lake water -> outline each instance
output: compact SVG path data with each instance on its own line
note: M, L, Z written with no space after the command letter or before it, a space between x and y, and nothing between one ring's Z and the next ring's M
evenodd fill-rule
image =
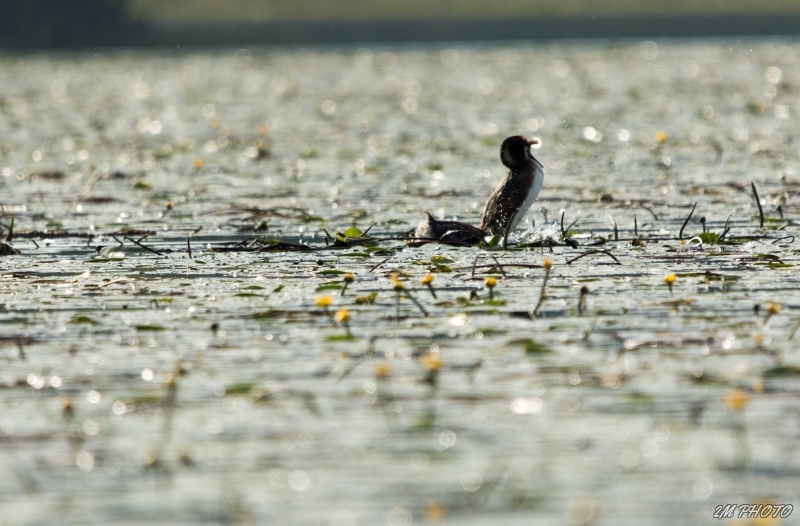
M583 524L616 525L718 524L716 505L758 503L799 504L800 379L797 222L800 46L795 40L672 41L346 48L270 48L3 55L0 62L0 222L21 255L0 258L0 522L7 524L288 524L303 526L446 524ZM478 224L484 202L504 171L497 150L505 135L540 136L545 187L512 241L530 243L549 236L559 246L484 250L433 245L408 250L395 238L418 223L424 213ZM377 246L328 247L330 238L354 225L363 232L375 223L368 235L384 240ZM553 262L543 303L533 317L541 291L545 258ZM309 244L315 251L287 251L262 240ZM393 272L417 302L396 299ZM581 247L564 246L559 221L563 209L566 230ZM762 200L763 228L750 183L754 182ZM419 280L431 271L436 299ZM736 524L797 524L797 514L780 521ZM338 309L348 309L349 322L332 319ZM485 277L498 279L490 300ZM327 309L314 302L326 294L333 300ZM355 274L342 296L344 272Z

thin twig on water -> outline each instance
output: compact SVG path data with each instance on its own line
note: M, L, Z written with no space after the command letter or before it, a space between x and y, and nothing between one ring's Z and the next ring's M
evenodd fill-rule
M375 270L393 258L395 256L389 256L372 267L368 272L369 273L373 272Z
M504 278L508 277L502 267L502 263L501 265L499 261L493 254L489 254L492 258L497 264L497 266Z
M695 202L691 211L689 215L684 222L679 232L679 240L683 241L683 234L684 230L691 218L692 217L697 205L697 202Z
M479 252L476 256L473 262L471 276L473 279L475 275L475 271L477 267L477 263L480 257L484 255L484 253L483 252Z
M757 190L754 182L751 182L751 186L752 192L757 204L759 212L760 222L760 228L763 228L764 222L764 215L763 210Z
M361 236L362 237L366 237L369 232L373 227L377 225L377 222L376 222L371 225L371 226L367 228L367 230L362 233Z
M584 335L583 340L588 340L590 336L594 330L600 316L599 315L595 317L593 322L590 328Z
M718 238L718 242L722 241L729 232L730 230L729 223L731 216L729 215L726 221L723 231L722 235Z
M619 241L618 230L617 224L613 216L609 215L613 223L614 227L614 239L615 241Z
M578 242L574 240L567 235L567 232L564 227L564 221L565 211L562 210L560 224L562 236L566 244L567 244L573 248L577 248L579 246Z
M164 254L163 253L154 249L152 249L144 245L138 241L130 238L128 236L124 236L124 238L142 248L148 251L157 255L161 256Z
M567 261L567 265L569 265L575 261L589 255L596 254L604 254L610 257L614 260L616 264L621 265L618 259L608 250L592 250L585 252L574 258Z
M538 312L540 308L544 302L547 296L546 292L546 288L551 270L554 264L548 260L543 261L543 266L545 269L545 275L543 281L539 299L536 306L533 311L533 316L538 316Z

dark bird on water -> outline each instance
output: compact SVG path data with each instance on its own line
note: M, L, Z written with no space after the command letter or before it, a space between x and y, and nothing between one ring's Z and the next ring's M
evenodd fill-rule
M529 139L523 136L512 136L503 141L500 152L501 161L510 170L494 190L487 201L479 229L489 235L499 234L504 235L516 228L534 201L542 187L544 174L542 164L531 154L531 146L539 146L542 142L537 138Z
M529 139L523 136L513 136L505 139L501 146L500 155L502 163L509 168L509 172L493 191L486 204L479 227L456 221L438 221L428 213L415 229L405 233L406 244L410 246L418 246L437 240L448 241L454 244L478 244L488 235L504 235L516 227L529 209L543 185L543 167L531 152L531 147L542 144L538 138Z
M406 233L407 240L406 244L410 246L420 246L426 243L438 240L459 244L473 245L481 242L485 234L479 229L466 223L455 221L441 221L437 220L428 212L426 212L426 218L418 224L416 228Z

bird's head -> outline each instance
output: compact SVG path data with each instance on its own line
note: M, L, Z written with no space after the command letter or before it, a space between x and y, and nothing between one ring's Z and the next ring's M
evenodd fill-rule
M515 170L524 166L530 162L534 162L542 166L531 153L531 146L540 146L541 142L539 138L534 138L530 139L523 136L513 136L505 139L501 145L500 154L502 163L511 170Z

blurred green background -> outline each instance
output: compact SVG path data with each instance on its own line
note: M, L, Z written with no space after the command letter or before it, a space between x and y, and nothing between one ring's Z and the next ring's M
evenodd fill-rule
M646 0L244 0L0 0L0 48L29 48L126 46L219 45L380 41L486 40L621 37L772 35L800 34L800 0L673 0L669 2Z
M800 0L673 0L669 1L653 0L167 0L133 0L130 7L133 15L147 20L181 22L265 22L283 20L340 20L444 18L523 17L571 16L603 16L715 14L800 13Z

